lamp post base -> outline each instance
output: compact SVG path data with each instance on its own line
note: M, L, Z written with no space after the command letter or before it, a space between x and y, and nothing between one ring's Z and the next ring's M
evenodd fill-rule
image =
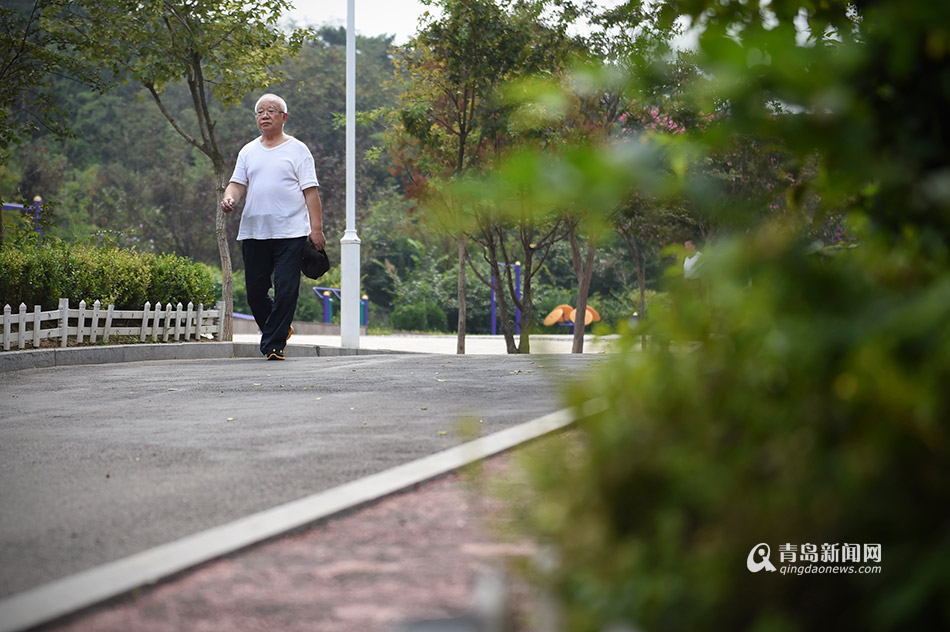
M361 241L354 230L347 230L341 240L341 288L342 292L341 311L341 346L349 348L359 348L360 324L360 251Z

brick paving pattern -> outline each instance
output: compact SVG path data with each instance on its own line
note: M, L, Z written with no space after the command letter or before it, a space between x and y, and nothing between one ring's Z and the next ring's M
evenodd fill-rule
M509 561L534 555L534 547L527 541L506 541L497 528L501 502L492 495L475 491L462 475L453 474L392 496L306 530L214 562L134 595L46 628L60 632L258 632L390 632L406 621L458 617L470 612L476 581L481 574L503 571ZM520 582L512 581L509 592L524 630L532 592ZM507 468L507 456L493 458L483 469L497 475Z

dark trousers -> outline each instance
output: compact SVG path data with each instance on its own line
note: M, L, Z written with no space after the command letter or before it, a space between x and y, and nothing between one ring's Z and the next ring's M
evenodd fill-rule
M245 268L247 299L254 318L262 334L260 348L263 355L283 350L296 307L299 291L301 263L306 236L288 239L248 240L241 241ZM273 284L274 292L273 298L268 294Z

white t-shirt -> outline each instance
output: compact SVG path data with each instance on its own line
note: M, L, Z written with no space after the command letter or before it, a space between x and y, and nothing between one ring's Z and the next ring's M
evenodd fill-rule
M700 261L699 260L702 254L700 251L696 251L694 255L687 257L684 261L684 278L689 279L694 279L699 277L699 273L698 269Z
M264 147L259 137L244 146L239 153L234 172L229 181L247 186L246 199L237 239L280 239L307 236L311 231L309 214L303 193L305 189L318 185L312 154L304 143L290 136L287 141L273 148Z

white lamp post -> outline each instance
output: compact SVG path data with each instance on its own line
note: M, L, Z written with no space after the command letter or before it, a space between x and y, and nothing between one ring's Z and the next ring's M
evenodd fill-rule
M360 333L360 241L356 231L356 188L355 184L356 162L356 129L355 125L356 99L355 93L356 87L355 0L347 0L346 53L346 228L341 243L341 343L343 347L358 348Z

